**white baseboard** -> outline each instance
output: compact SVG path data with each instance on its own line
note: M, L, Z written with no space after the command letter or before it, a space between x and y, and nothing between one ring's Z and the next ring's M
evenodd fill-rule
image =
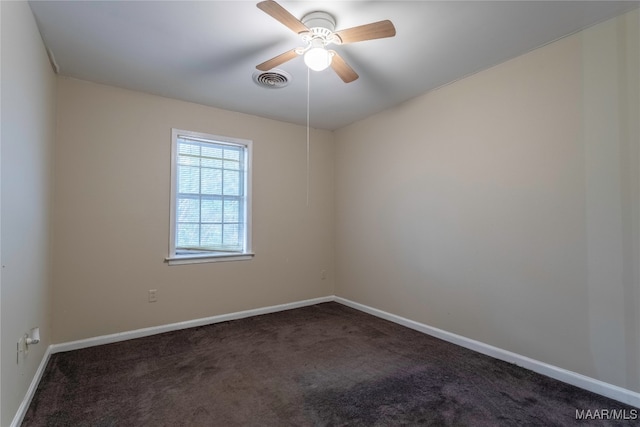
M169 332L184 329L250 317L265 314L279 312L321 303L333 301L334 296L327 296L295 302L242 311L186 321L123 332L74 341L52 345L52 354L60 352L75 350L94 346L107 344Z
M627 404L640 408L640 393L636 392L542 362L505 350L396 315L337 296L328 296L312 299L209 317L102 336L58 344L50 345L47 349L10 427L20 426L37 388L51 355L57 353L149 336L167 332L277 312L333 301L355 309L475 351L522 367L538 373Z
M48 347L27 391L10 426L11 427L19 427L25 416L51 355L57 353L117 342L154 335L166 332L206 325L271 313L279 312L321 303L334 301L334 296L328 296L272 306L231 313L170 324L101 336L58 344L53 344Z
M518 354L449 332L408 319L340 297L335 297L334 301L344 305L415 330L443 340L492 357L504 361L508 362L535 372L624 403L635 407L640 408L640 393L617 386L571 371L564 369Z
M36 390L39 384L52 352L51 351L53 346L49 345L46 350L31 382L25 396L20 405L10 425L10 427L19 427L22 423Z

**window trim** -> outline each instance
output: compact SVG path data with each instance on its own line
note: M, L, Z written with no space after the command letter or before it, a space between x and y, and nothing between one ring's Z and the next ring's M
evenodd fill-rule
M169 256L164 259L170 265L175 265L228 261L250 260L255 255L252 251L252 152L253 141L242 139L203 133L172 128L171 165L171 186L170 209ZM211 251L180 253L176 252L176 209L177 187L177 156L178 140L181 136L206 142L212 141L216 143L233 145L245 147L246 161L246 173L244 182L245 188L245 246L243 252L219 252Z

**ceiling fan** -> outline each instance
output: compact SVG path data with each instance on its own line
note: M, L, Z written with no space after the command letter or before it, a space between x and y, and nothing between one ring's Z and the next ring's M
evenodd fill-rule
M304 55L305 62L309 68L318 71L331 67L346 84L358 79L358 75L335 50L326 50L327 45L334 44L339 45L395 36L396 32L395 28L391 21L385 20L346 29L335 32L335 19L328 13L323 11L311 12L299 20L276 2L272 0L258 2L257 7L302 37L305 46L296 48L281 54L260 64L256 68L262 71L267 71L299 56Z

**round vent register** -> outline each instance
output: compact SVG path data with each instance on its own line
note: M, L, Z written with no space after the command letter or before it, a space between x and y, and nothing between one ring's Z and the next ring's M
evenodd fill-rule
M272 89L282 88L288 85L291 80L291 76L287 72L276 69L271 70L266 72L258 71L253 74L253 79L255 83L259 86L267 88Z

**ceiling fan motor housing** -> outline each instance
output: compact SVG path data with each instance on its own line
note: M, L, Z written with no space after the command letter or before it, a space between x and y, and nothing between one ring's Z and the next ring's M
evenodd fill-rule
M329 39L335 30L336 22L334 17L327 12L319 11L315 11L304 16L301 21L311 32L311 38L316 37L320 37L324 39Z

